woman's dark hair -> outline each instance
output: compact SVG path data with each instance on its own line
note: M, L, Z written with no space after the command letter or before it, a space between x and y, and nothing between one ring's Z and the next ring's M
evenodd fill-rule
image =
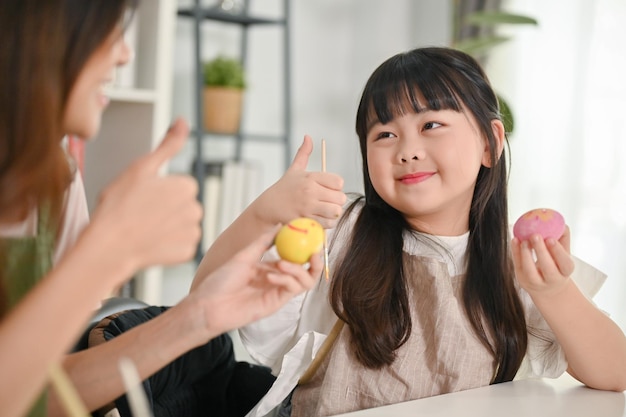
M480 131L489 144L492 167L480 167L469 215L469 233L467 255L467 273L463 289L463 303L470 322L481 341L493 353L496 372L492 383L512 380L526 352L527 333L523 309L516 290L512 263L509 254L507 199L507 167L504 153L499 158L497 141L492 129L492 121L500 118L498 100L479 64L469 55L453 49L432 47L413 50L393 56L378 67L367 81L357 112L356 127L362 156L364 187L364 205L358 217L345 255L336 269L331 286L330 301L334 311L349 325L355 357L367 367L378 368L393 363L398 348L408 340L412 327L405 273L403 267L403 231L410 229L402 214L387 204L373 188L368 171L366 141L369 122L376 119L385 124L398 115L421 110L418 98L431 110L449 109L460 112L469 111L475 119ZM360 203L357 199L348 209L344 217Z
M123 21L126 11L135 9L137 0L7 0L0 2L0 62L0 224L23 217L31 210L45 205L49 210L52 219L59 223L64 195L72 176L66 156L61 146L61 141L65 133L62 124L69 95L82 69L93 53ZM4 271L0 268L0 315L4 299ZM5 254L0 246L0 257Z

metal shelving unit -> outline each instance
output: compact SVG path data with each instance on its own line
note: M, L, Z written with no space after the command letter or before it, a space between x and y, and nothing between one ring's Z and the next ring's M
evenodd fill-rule
M282 18L267 18L250 15L249 10L249 0L244 0L241 9L238 13L232 13L222 10L219 4L209 7L201 5L201 0L195 0L193 6L180 8L177 15L181 18L193 19L194 42L195 96L195 107L194 111L195 127L192 132L195 139L195 157L201 161L206 137L231 137L235 142L234 160L238 161L242 159L243 146L246 141L281 143L284 151L284 165L285 169L289 166L291 154L289 139L291 124L289 111L291 107L291 89L289 19L289 0L282 0ZM203 41L201 31L202 26L211 22L218 22L240 26L242 33L240 47L240 58L245 70L246 66L250 26L272 25L281 27L283 32L282 40L283 58L283 129L282 134L278 135L255 134L254 132L244 132L240 129L236 135L228 135L205 131L202 124L203 106L202 94L203 86L203 62L202 49ZM205 177L205 168L203 163L194 163L193 174L201 185ZM196 254L196 261L199 262L203 254L200 245ZM204 203L204 195L200 186L199 198L200 202ZM246 114L242 113L242 121Z

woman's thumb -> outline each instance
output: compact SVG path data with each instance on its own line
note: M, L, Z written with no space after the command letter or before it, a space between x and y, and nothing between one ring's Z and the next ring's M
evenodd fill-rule
M240 251L236 256L241 259L254 262L260 260L263 254L270 249L274 242L274 239L281 225L276 225L260 235L245 248Z
M147 156L145 164L146 169L150 172L157 173L160 167L180 151L184 145L189 133L189 129L188 125L184 119L178 117L170 127L161 143Z

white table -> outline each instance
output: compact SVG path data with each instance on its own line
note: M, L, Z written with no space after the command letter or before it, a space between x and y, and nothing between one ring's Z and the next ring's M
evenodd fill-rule
M567 374L557 379L530 379L498 384L486 387L447 394L381 407L349 413L341 414L342 417L414 417L418 416L473 417L591 417L626 417L626 393L620 393L594 390L586 387Z

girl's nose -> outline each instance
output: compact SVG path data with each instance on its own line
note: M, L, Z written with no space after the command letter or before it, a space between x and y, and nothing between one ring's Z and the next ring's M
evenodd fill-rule
M407 145L400 148L398 154L398 159L402 164L412 161L424 160L426 157L426 153L424 149L416 143L407 144Z
M424 139L414 132L402 132L399 136L398 142L396 144L397 155L396 157L398 162L402 164L408 163L413 161L424 160L426 156Z
M410 160L419 160L418 156L416 155L412 155L414 156L405 157L401 157L400 159L402 163L405 163Z

